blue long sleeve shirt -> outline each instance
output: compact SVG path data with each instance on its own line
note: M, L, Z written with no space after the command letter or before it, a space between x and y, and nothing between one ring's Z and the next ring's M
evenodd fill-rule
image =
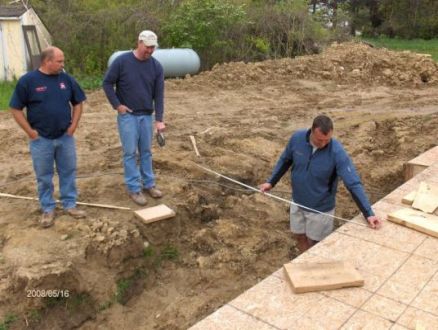
M132 110L134 115L151 115L155 109L155 119L158 121L163 121L164 107L164 72L161 64L153 57L143 61L136 58L133 52L128 52L117 57L106 72L103 82L103 88L106 95L113 108L115 109L122 104L126 106Z
M277 183L289 168L291 168L292 198L295 202L302 205L316 210L322 212L326 212L334 209L338 182L338 178L340 177L351 194L355 202L366 219L374 214L359 177L350 158L339 141L332 138L328 145L321 149L317 149L313 154L313 147L310 143L310 129L308 130L300 130L292 135L285 149L279 159L268 182L273 186Z

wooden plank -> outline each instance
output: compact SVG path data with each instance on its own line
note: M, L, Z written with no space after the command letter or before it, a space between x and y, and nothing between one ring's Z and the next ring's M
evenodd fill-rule
M413 201L414 202L417 191L413 191L403 197L402 199L402 203L408 205L412 205Z
M200 157L200 154L198 150L195 138L193 135L190 135L190 139L194 148L194 150L197 156Z
M436 146L423 153L417 157L411 160L405 164L405 181L407 181L422 171L435 163L438 158L438 146Z
M141 209L134 212L137 217L138 217L146 223L150 223L161 220L170 218L175 216L176 214L174 211L165 205L164 204L160 204L160 205L152 207Z
M404 167L405 168L404 173L405 171L404 177L405 175L405 182L409 180L426 169L428 168L428 166L416 164L407 163Z
M433 215L429 214L409 208L405 208L396 211L392 213L388 214L388 220L419 231L438 238L438 216Z
M357 270L350 264L342 262L328 262L326 263L292 263L284 264L283 267L286 277L288 278L294 292L299 293L336 289L350 287L363 286L364 280Z
M76 202L77 205L81 205L88 206L103 208L115 209L124 210L131 210L131 208L105 204L101 204L82 202ZM5 197L18 199L31 200L38 201L39 199L34 197L30 197L15 195L4 193L0 193L0 197ZM61 203L61 201L59 200L55 200L56 203Z
M418 190L416 194L415 199L412 205L413 208L429 213L433 213L438 206L438 186L434 185L430 185L425 182L421 182Z

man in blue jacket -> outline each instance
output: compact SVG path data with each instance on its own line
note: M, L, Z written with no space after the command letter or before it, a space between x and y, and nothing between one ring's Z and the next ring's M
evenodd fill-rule
M41 52L41 64L39 69L27 73L19 79L10 102L11 113L18 124L25 132L29 138L30 151L37 180L39 200L43 214L39 224L44 228L54 225L55 209L56 204L53 195L53 186L54 164L59 175L60 197L63 207L68 214L76 218L84 218L87 213L76 208L77 191L76 186L76 154L74 134L77 128L82 112L82 105L86 98L85 94L74 78L63 72L64 64L64 54L58 47L49 47ZM22 111L26 107L26 114Z
M162 198L162 192L155 187L155 178L152 165L152 150L153 123L152 114L155 110L155 129L160 132L166 127L163 121L164 75L162 65L151 56L158 44L156 33L146 30L139 34L136 50L121 55L115 59L107 71L103 81L103 88L108 99L112 106L118 113L117 119L119 134L123 150L124 177L129 196L136 203L144 206L147 202L142 192L143 188L152 198ZM139 166L137 166L137 149L139 153Z
M340 176L371 228L378 229L381 225L381 220L375 216L358 175L350 158L339 141L333 138L333 124L330 118L324 115L320 115L315 118L311 129L298 131L293 134L278 161L270 178L259 187L262 192L266 192L272 189L291 166L292 199L295 204L291 204L290 215L290 226L297 240L299 250L303 252L330 234L333 229L333 217L335 210L335 202L338 180Z

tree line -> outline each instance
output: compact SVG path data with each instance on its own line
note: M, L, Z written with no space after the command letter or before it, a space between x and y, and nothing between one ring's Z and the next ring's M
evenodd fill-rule
M23 0L34 8L52 34L55 44L64 50L68 58L68 70L75 74L100 75L106 70L108 57L115 51L135 48L137 35L141 30L150 29L158 34L160 48L191 47L200 55L203 68L211 68L214 64L230 61L253 61L271 58L289 57L318 52L325 43L335 40L344 40L359 33L366 36L382 35L405 38L435 38L438 34L438 1L430 0L222 0Z

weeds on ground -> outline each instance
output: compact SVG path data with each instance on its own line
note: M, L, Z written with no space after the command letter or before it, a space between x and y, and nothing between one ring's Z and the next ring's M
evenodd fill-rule
M10 327L18 318L15 314L7 314L4 319L0 324L0 330L8 330Z
M154 266L159 267L164 260L168 260L173 261L177 260L179 256L179 252L177 248L171 245L167 245L161 250L159 255L157 255L154 261Z
M102 76L92 76L78 75L80 76L75 76L80 86L85 90L93 90L100 89L102 86Z
M152 246L145 247L143 251L143 256L146 260L150 258L153 258L153 264L155 267L159 267L161 265L162 261L166 260L175 261L179 256L179 252L177 248L171 245L166 245L158 254Z
M122 279L117 282L117 287L115 295L115 301L119 303L119 304L123 304L125 295L133 284L134 282L133 278L129 278L127 279Z
M8 82L10 81L2 81L4 82L0 82L0 110L7 110L9 107L9 102L14 90L16 83L16 81Z
M26 313L26 318L32 323L38 323L42 320L42 316L41 311L36 309L32 309Z
M102 311L108 309L116 302L123 305L127 302L127 297L129 297L143 279L147 277L148 273L144 265L142 268L138 268L131 277L118 280L116 284L116 291L112 298L98 306L98 311ZM145 247L143 251L143 257L147 262L155 267L159 267L164 260L168 260L175 261L179 256L179 252L177 248L167 244L158 254L152 246Z
M113 305L113 300L109 300L99 305L98 310L100 312L105 310L109 308Z
M146 260L147 259L155 255L155 251L152 246L147 246L149 247L145 247L143 251L143 256Z
M91 298L88 293L81 293L79 294L75 294L70 297L66 302L66 306L69 311L70 312L74 312L80 310L83 306L88 305L86 306L92 305Z

